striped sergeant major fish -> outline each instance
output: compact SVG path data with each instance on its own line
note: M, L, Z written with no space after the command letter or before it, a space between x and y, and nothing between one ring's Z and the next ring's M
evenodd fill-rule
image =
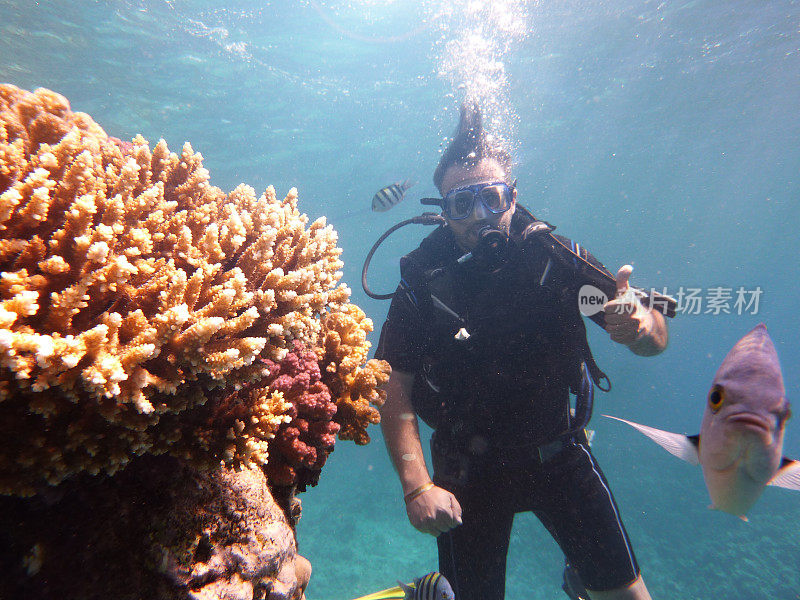
M399 582L399 586L358 598L355 600L455 600L455 595L448 581L441 573L432 572L414 580L410 585Z
M394 183L381 189L373 196L372 203L372 210L378 212L385 212L392 208L403 200L406 191L416 183L406 179L403 183Z
M408 585L398 582L401 588L405 593L404 600L454 600L454 593L448 581L441 573L436 572L432 572L415 580L413 584Z
M800 462L782 456L785 424L791 413L775 348L763 324L759 324L736 344L724 359L713 380L708 396L699 435L686 436L657 429L615 417L610 417L630 425L676 456L701 467L712 504L711 508L732 514L746 521L745 513L753 506L767 485L800 491Z

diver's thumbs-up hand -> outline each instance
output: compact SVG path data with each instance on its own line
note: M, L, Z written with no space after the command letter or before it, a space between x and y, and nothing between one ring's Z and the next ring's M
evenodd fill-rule
M628 282L633 270L633 266L625 264L618 271L615 278L616 280L616 298L621 298L628 292L629 288Z
M616 295L614 299L606 303L604 307L606 329L613 341L626 345L630 345L637 341L646 330L650 316L649 312L630 291L629 279L634 267L630 265L623 265L616 274Z

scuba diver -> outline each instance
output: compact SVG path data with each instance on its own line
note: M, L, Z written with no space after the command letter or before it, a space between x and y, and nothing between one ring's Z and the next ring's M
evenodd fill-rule
M580 288L588 282L611 294L590 318L616 341L642 357L661 353L669 339L664 315L675 314L671 298L660 308L646 302L627 284L632 268L626 265L614 277L591 255L519 205L509 155L484 129L478 104L465 101L455 136L441 157L433 178L442 198L421 200L441 207L441 215L425 214L420 222L440 224L414 251L401 258L401 280L394 294L374 295L366 287L367 256L362 279L368 295L393 298L375 356L388 361L393 368L380 418L387 447L402 484L409 521L417 530L437 537L440 571L450 582L458 600L501 600L504 596L506 560L514 514L532 510L554 538L567 558L563 588L573 599L650 599L608 483L589 447L584 428L590 416L594 385L607 391L611 384L592 358L579 305ZM417 418L433 427L431 478L421 448Z

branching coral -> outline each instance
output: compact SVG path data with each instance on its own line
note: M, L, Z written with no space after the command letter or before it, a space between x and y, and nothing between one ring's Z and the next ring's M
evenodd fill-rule
M30 493L43 482L54 484L79 471L113 473L137 454L170 452L197 461L247 465L267 463L267 443L294 414L283 390L251 386L269 375L269 361L280 362L301 343L325 357L326 375L335 363L335 395L340 408L345 395L378 403L380 378L358 377L369 346L349 299L349 288L338 284L342 264L335 231L321 219L311 223L298 210L295 189L279 202L272 187L258 198L251 187L241 185L227 195L211 184L201 156L186 143L180 156L170 152L162 139L152 151L140 135L130 144L115 143L88 115L71 112L65 98L42 88L31 93L4 84L0 88L0 442L0 493ZM341 341L335 351L334 331Z
M270 388L282 394L293 405L289 412L291 420L281 427L270 444L272 459L265 470L271 483L282 485L297 485L300 490L305 490L306 485L316 485L321 470L329 454L333 451L336 435L341 427L333 419L338 407L332 402L330 391L322 381L316 355L313 351L305 350L300 342L295 341L294 348L279 364L270 364Z
M363 444L368 442L367 425L379 422L379 414L375 407L383 403L385 393L378 388L387 381L390 369L385 361L371 360L364 364L369 346L365 336L372 328L371 322L357 306L347 305L340 311L329 313L322 319L322 346L312 350L305 349L299 340L295 340L291 351L279 362L263 360L267 374L261 379L226 398L218 404L209 422L218 428L227 429L232 419L238 435L229 430L228 437L240 444L258 445L259 452L245 452L234 447L233 440L227 453L233 456L247 454L253 457L253 461L263 465L272 485L294 486L301 491L318 482L321 470L334 447L336 435ZM262 435L252 436L245 431L246 424L239 415L251 404L254 397L280 399L280 408L269 410L268 438ZM196 436L203 440L220 438L201 431Z
M365 363L369 345L365 338L373 328L372 322L357 305L348 305L339 311L328 313L322 319L323 325L322 338L317 350L323 373L323 380L331 390L337 407L336 421L341 425L340 438L355 441L359 444L367 444L370 440L367 430L368 425L380 422L380 416L375 406L381 406L385 399L385 393L381 388L388 380L391 370L387 362L373 359Z

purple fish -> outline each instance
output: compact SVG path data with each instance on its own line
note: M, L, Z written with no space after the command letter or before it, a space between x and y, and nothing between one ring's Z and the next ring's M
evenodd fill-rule
M712 382L699 435L688 436L664 431L615 417L609 417L629 424L676 456L693 464L701 465L713 508L735 515L747 521L745 514L757 500L767 484L800 491L800 462L782 456L785 423L791 414L789 403L786 399L782 375L776 351L764 324L759 324L736 344L723 361Z

